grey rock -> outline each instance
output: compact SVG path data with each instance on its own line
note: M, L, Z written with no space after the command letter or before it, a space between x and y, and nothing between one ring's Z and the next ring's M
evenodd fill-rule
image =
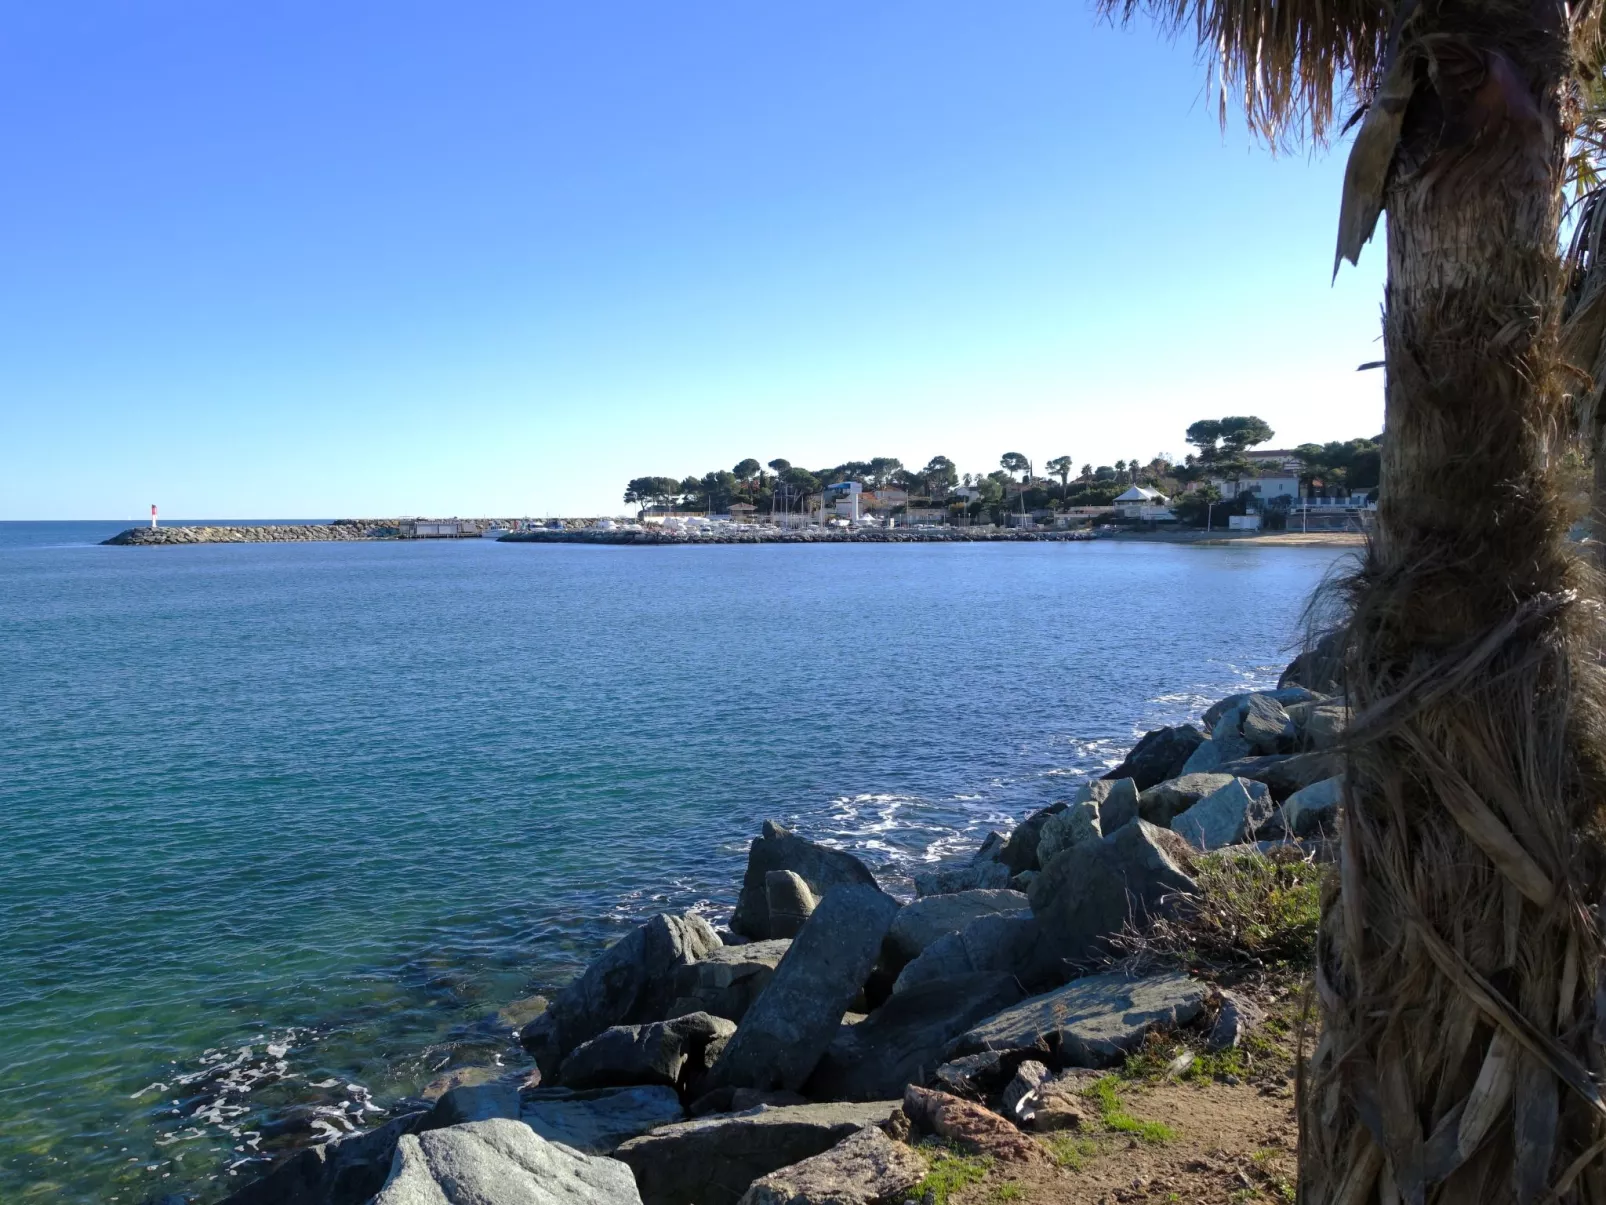
M518 1121L493 1119L400 1138L389 1180L372 1205L640 1205L641 1200L629 1167L614 1160L589 1156L545 1140Z
M1202 718L1206 728L1213 730L1224 715L1231 711L1241 711L1250 696L1257 693L1262 694L1284 707L1311 701L1317 697L1314 691L1301 686L1282 686L1272 691L1244 692L1232 695L1219 701L1206 710Z
M803 878L816 898L822 897L831 887L847 884L877 885L874 876L861 861L847 852L826 847L798 836L772 821L766 821L761 834L751 845L742 888L730 924L734 932L759 940L780 936L771 931L766 878L771 870L789 870Z
M771 938L790 938L795 936L812 913L818 902L806 881L795 872L788 870L767 871L765 882L766 899L769 915L769 929Z
M674 971L724 948L711 927L698 916L660 914L626 936L593 961L581 976L561 991L544 1012L520 1031L520 1043L534 1056L544 1078L550 1079L570 1050L612 1026L663 1019L672 1003Z
M1238 737L1239 744L1219 743L1212 739L1207 739L1197 746L1184 764L1181 777L1186 777L1198 774L1216 772L1223 762L1242 757L1247 748Z
M1010 837L1006 834L991 830L981 845L971 858L971 864L976 865L988 862L1002 861L1002 855Z
M1012 832L1000 858L1014 874L1039 869L1038 846L1042 830L1053 816L1065 810L1068 805L1063 802L1058 802L1033 813Z
M781 1107L811 1103L802 1094L788 1091L763 1091L745 1088L733 1088L728 1086L704 1094L691 1103L688 1111L693 1118L716 1113L739 1113L762 1106Z
M1025 894L1005 889L980 889L925 897L901 909L892 923L885 944L887 959L900 966L915 958L933 942L944 936L961 931L973 920L984 915L1019 913L1030 910Z
M957 1040L949 1053L957 1056L985 1051L1026 1052L1068 1066L1103 1067L1118 1063L1126 1053L1138 1047L1151 1030L1186 1025L1200 1014L1209 993L1208 985L1176 972L1143 978L1111 973L1083 977L1051 992L1033 997L984 1021Z
M520 1108L519 1088L516 1083L503 1082L456 1087L441 1095L420 1126L419 1130L431 1130L497 1118L517 1119Z
M1138 817L1139 790L1133 778L1109 780L1108 788L1099 802L1100 827L1103 834L1109 835Z
M1237 1047L1265 1019L1265 1012L1261 1007L1248 998L1227 990L1222 990L1220 1009L1206 1041L1207 1048L1215 1053Z
M926 947L918 957L903 967L892 987L894 997L928 982L959 979L974 974L1003 974L1011 976L1030 986L1052 969L1049 962L1041 958L1042 932L1036 918L1028 914L1011 913L978 917L959 932L943 936Z
M420 1130L429 1111L421 1110L397 1116L378 1128L300 1150L261 1177L230 1194L220 1205L363 1205L379 1191L388 1177L399 1138Z
M737 1028L736 1023L701 1011L646 1025L613 1027L575 1049L562 1063L558 1084L573 1089L601 1088L637 1084L658 1084L683 1087L703 1073Z
M1000 889L1007 888L1011 874L1009 866L1001 862L983 862L985 863L951 866L942 866L932 871L920 872L913 875L917 896L922 897L983 889Z
M1342 693L1344 689L1344 647L1346 633L1341 629L1325 634L1310 647L1295 658L1283 672L1278 683L1279 688L1300 687L1326 694Z
M1252 752L1258 754L1292 753L1298 733L1296 727L1281 703L1265 693L1250 694L1244 704L1239 729Z
M1305 837L1336 833L1339 809L1342 799L1343 776L1338 775L1315 783L1292 794L1282 805L1283 822L1287 830L1295 836Z
M1181 774L1183 766L1193 751L1205 738L1198 728L1187 724L1174 727L1166 727L1148 732L1129 753L1120 765L1103 776L1106 780L1133 779L1139 792Z
M1038 846L1038 858L1041 866L1047 866L1064 851L1082 843L1100 840L1103 835L1099 817L1099 804L1090 798L1072 801L1065 811L1055 816L1044 826Z
M1299 726L1303 743L1309 750L1324 750L1332 748L1342 741L1350 719L1348 705L1342 701L1318 703L1310 707Z
M1231 781L1232 775L1215 773L1190 773L1158 784L1144 791L1139 798L1139 813L1141 818L1160 827L1170 827L1176 817L1201 800Z
M964 1098L975 1099L990 1095L997 1086L1009 1079L1011 1061L1007 1062L1003 1053L996 1051L983 1051L975 1054L961 1056L939 1065L933 1077L933 1083L942 1090Z
M1218 772L1266 783L1275 801L1281 802L1298 790L1343 771L1341 759L1329 753L1310 752L1296 755L1271 755L1221 763Z
M895 995L861 1023L842 1026L804 1088L807 1096L829 1099L871 1100L895 1097L910 1083L925 1084L945 1059L945 1052L954 1040L983 1019L1022 999L1024 993L1012 975L982 974L956 979L930 981Z
M1049 1077L1049 1069L1041 1062L1028 1058L1020 1063L1013 1078L1003 1092L1001 1102L1003 1114L1017 1124L1023 1125L1030 1120L1030 1105L1035 1092Z
M1219 760L1231 760L1254 755L1255 751L1240 729L1247 707L1247 699L1239 707L1225 713L1217 722L1211 733L1211 741Z
M898 903L875 887L851 883L828 891L709 1073L707 1089L728 1085L766 1089L799 1089L834 1038L839 1023L874 968L884 939L899 909Z
M1274 806L1269 789L1264 784L1246 779L1234 778L1173 820L1172 829L1202 850L1209 851L1251 840L1256 831L1272 817Z
M671 1016L700 1011L739 1022L766 985L792 943L787 939L775 939L722 947L696 962L677 968L672 977L672 989L675 997L668 1011Z
M926 1177L926 1162L907 1145L894 1140L877 1126L867 1126L823 1153L774 1172L755 1181L740 1200L740 1205L896 1205Z
M1129 922L1142 923L1153 913L1173 908L1180 897L1193 894L1197 886L1186 869L1192 857L1186 842L1172 833L1138 819L1104 840L1078 845L1053 861L1032 884L1028 897L1044 933L1045 945L1064 959L1081 960L1100 951L1105 939Z
M577 1091L560 1088L541 1088L521 1094L520 1120L543 1137L592 1154L605 1154L631 1138L685 1117L678 1093L671 1087L655 1085Z
M824 1152L866 1126L879 1124L901 1107L898 1100L863 1103L829 1103L758 1109L744 1113L712 1116L663 1127L624 1144L615 1155L633 1169L646 1205L735 1205L754 1180Z

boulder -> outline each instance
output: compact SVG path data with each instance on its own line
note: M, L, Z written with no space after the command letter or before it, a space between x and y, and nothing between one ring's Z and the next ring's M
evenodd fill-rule
M993 862L1002 861L1003 852L1008 843L1009 836L996 830L991 830L979 848L972 856L970 860L972 865L977 865L987 862Z
M771 932L766 877L771 870L787 870L796 873L806 884L817 899L836 885L856 884L876 887L876 880L867 867L850 853L821 845L798 836L772 821L765 821L761 835L752 842L742 888L730 924L734 932L755 939L763 940L782 935Z
M1269 789L1262 783L1246 779L1234 778L1172 820L1172 828L1201 850L1209 851L1252 840L1256 831L1273 816L1274 806Z
M940 1064L931 1080L937 1087L951 1094L969 1098L978 1098L989 1095L1010 1078L1013 1059L1007 1060L1004 1054L996 1051L985 1051L974 1054L962 1056Z
M1098 803L1090 799L1072 801L1065 811L1055 816L1044 826L1038 846L1039 865L1046 866L1067 849L1082 843L1101 839L1103 834L1100 822Z
M518 1119L520 1109L519 1086L512 1081L455 1087L442 1094L418 1127L419 1131L438 1129L496 1118Z
M944 865L930 871L916 873L913 877L917 896L923 897L985 889L1002 889L1008 886L1012 871L1006 863L989 861L981 863L961 865Z
M791 944L786 938L722 947L696 962L677 968L672 977L672 990L675 997L668 1011L671 1016L700 1011L738 1022L769 981Z
M607 1154L624 1141L653 1129L680 1120L685 1116L678 1093L668 1086L653 1085L576 1091L562 1088L542 1088L522 1093L519 1120L543 1137L591 1154Z
M1002 852L1000 860L1004 862L1014 874L1039 869L1038 845L1043 828L1053 816L1065 810L1068 805L1063 802L1058 802L1033 813L1012 832Z
M740 1205L899 1205L926 1176L926 1162L908 1146L891 1138L879 1126L867 1126L823 1153L755 1180L740 1200Z
M1021 913L1029 910L1029 902L1024 894L1006 889L980 889L925 897L901 909L893 921L884 946L886 959L899 967L910 961L941 937L961 931L974 919L987 915Z
M1213 731L1223 716L1230 712L1241 711L1252 694L1262 694L1283 707L1315 700L1318 696L1315 691L1299 686L1281 686L1275 690L1237 693L1221 700L1207 709L1202 718L1205 726Z
M1254 693L1245 700L1239 725L1239 731L1253 753L1260 754L1289 753L1293 751L1298 734L1296 727L1281 703L1266 694Z
M935 1134L969 1154L985 1156L1004 1162L1036 1163L1049 1161L1043 1148L1019 1133L1015 1126L979 1104L915 1085L906 1088L902 1110L916 1129Z
M1246 997L1228 990L1222 990L1219 1011L1206 1041L1207 1048L1215 1053L1235 1048L1265 1019L1265 1012L1258 1004Z
M1199 1015L1210 992L1208 985L1176 972L1141 978L1115 973L1086 976L1000 1012L961 1036L949 1050L953 1057L985 1051L1020 1052L1060 1066L1105 1067L1119 1063L1126 1053L1137 1048L1151 1030L1186 1025Z
M915 959L903 967L892 987L894 996L931 981L956 979L975 974L1008 974L1030 985L1051 970L1049 962L1039 957L1042 934L1038 921L1029 914L1010 913L978 917L959 932L946 935L933 942Z
M711 927L698 916L660 914L609 948L554 999L544 1012L520 1031L520 1042L535 1058L544 1078L551 1079L568 1052L611 1026L663 1019L673 999L673 972L724 948Z
M1088 797L1097 801L1099 809L1100 831L1105 835L1111 834L1138 817L1139 789L1131 777L1107 781L1103 780L1086 785Z
M1039 1132L1050 1132L1080 1128L1092 1111L1085 1102L1083 1092L1088 1085L1082 1079L1056 1077L1038 1085L1025 1105L1029 1113L1028 1121L1032 1129Z
M1343 776L1337 775L1317 782L1301 789L1289 796L1282 806L1283 821L1287 832L1298 837L1309 837L1336 833L1339 809L1342 799Z
M898 903L875 887L851 883L828 891L711 1069L706 1088L725 1086L798 1090L830 1044L844 1015L875 967L883 941L899 909Z
M418 1130L428 1115L428 1110L419 1110L396 1117L376 1129L339 1138L320 1145L304 1148L275 1166L266 1175L235 1190L220 1205L359 1205L370 1200L383 1186L389 1174L399 1139Z
M1334 747L1343 739L1350 717L1347 703L1342 700L1311 705L1299 725L1303 745L1310 750L1326 750Z
M933 980L895 995L861 1023L841 1026L804 1088L807 1096L830 1099L871 1100L897 1096L908 1083L925 1083L942 1063L949 1045L978 1022L1019 1001L1025 994L1012 975L984 974L955 979Z
M1344 647L1346 633L1341 629L1326 634L1316 641L1313 646L1299 654L1285 669L1279 679L1278 688L1301 687L1326 694L1342 693L1344 689Z
M1036 1060L1028 1059L1020 1063L1014 1076L1003 1092L1001 1100L1002 1110L1005 1116L1018 1125L1023 1125L1031 1120L1035 1095L1039 1087L1049 1078L1050 1072L1046 1065Z
M806 881L795 872L788 870L774 870L767 872L765 879L766 902L768 907L770 937L775 938L793 938L812 913L818 902Z
M1106 780L1133 779L1139 792L1181 774L1183 766L1193 751L1206 737L1193 725L1185 724L1173 727L1166 727L1146 733L1119 766L1102 776Z
M1296 791L1342 771L1342 760L1336 756L1321 751L1292 755L1269 755L1221 763L1216 772L1263 782L1268 786L1275 801L1282 802Z
M1180 897L1193 894L1197 887L1187 870L1192 855L1184 839L1138 819L1105 839L1076 846L1053 861L1031 885L1028 897L1045 936L1045 945L1063 959L1080 960L1098 952L1106 938L1130 922L1142 923L1154 912L1171 909Z
M1232 775L1213 773L1191 773L1168 780L1145 790L1139 798L1139 813L1142 819L1160 827L1170 827L1175 817L1232 780Z
M600 1088L638 1084L659 1084L682 1088L704 1073L737 1028L735 1022L703 1012L696 1012L645 1025L613 1027L575 1049L563 1062L558 1083L572 1089Z
M693 1101L687 1110L693 1118L716 1113L738 1113L762 1106L776 1107L798 1105L810 1103L802 1094L788 1091L762 1091L745 1088L732 1088L727 1086L704 1094Z
M753 1110L743 1113L711 1116L666 1126L625 1143L615 1155L633 1169L646 1205L734 1205L755 1180L826 1151L864 1127L882 1123L899 1107L896 1100L862 1103L825 1103Z
M400 1138L389 1179L372 1205L642 1205L630 1168L615 1160L593 1157L546 1140L517 1121L493 1119Z

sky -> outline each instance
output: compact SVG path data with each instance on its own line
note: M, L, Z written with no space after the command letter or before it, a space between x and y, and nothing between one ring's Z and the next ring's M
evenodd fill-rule
M1076 2L621 0L581 4L526 0L57 0L7 6L0 61L0 519L139 518L153 502L172 518L618 514L629 477L691 474L779 456L811 468L892 455L913 466L944 453L964 472L989 472L1007 451L1100 464L1187 450L1182 431L1197 418L1256 413L1274 427L1276 447L1376 434L1382 427L1382 373L1355 370L1380 355L1381 245L1329 282L1345 149L1273 155L1234 122L1223 133L1202 59L1143 20L1119 29Z

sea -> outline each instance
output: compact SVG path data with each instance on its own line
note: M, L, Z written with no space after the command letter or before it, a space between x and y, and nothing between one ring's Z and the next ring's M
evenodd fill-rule
M1225 693L1272 683L1300 641L1305 602L1344 554L1336 549L1126 542L596 547L461 541L101 547L124 523L0 523L0 1202L215 1202L291 1147L376 1123L438 1075L464 1065L518 1065L500 1009L561 985L602 948L655 912L694 909L719 924L733 906L748 845L767 818L863 857L893 892L909 895L913 870L961 853L1116 763L1145 729L1191 719Z

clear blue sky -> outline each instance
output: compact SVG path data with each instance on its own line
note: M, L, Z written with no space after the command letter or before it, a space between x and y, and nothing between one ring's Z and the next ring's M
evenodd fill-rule
M943 452L965 471L990 470L1005 451L1099 463L1185 449L1181 431L1196 417L1259 413L1285 444L1372 434L1381 428L1381 373L1354 370L1379 355L1382 247L1328 285L1344 151L1274 157L1235 127L1223 135L1193 46L1169 43L1146 23L1115 30L1075 1L743 2L416 0L54 0L9 8L0 49L0 518L136 517L154 500L169 517L616 513L627 477L697 472L781 456L814 467L885 454L916 463Z

